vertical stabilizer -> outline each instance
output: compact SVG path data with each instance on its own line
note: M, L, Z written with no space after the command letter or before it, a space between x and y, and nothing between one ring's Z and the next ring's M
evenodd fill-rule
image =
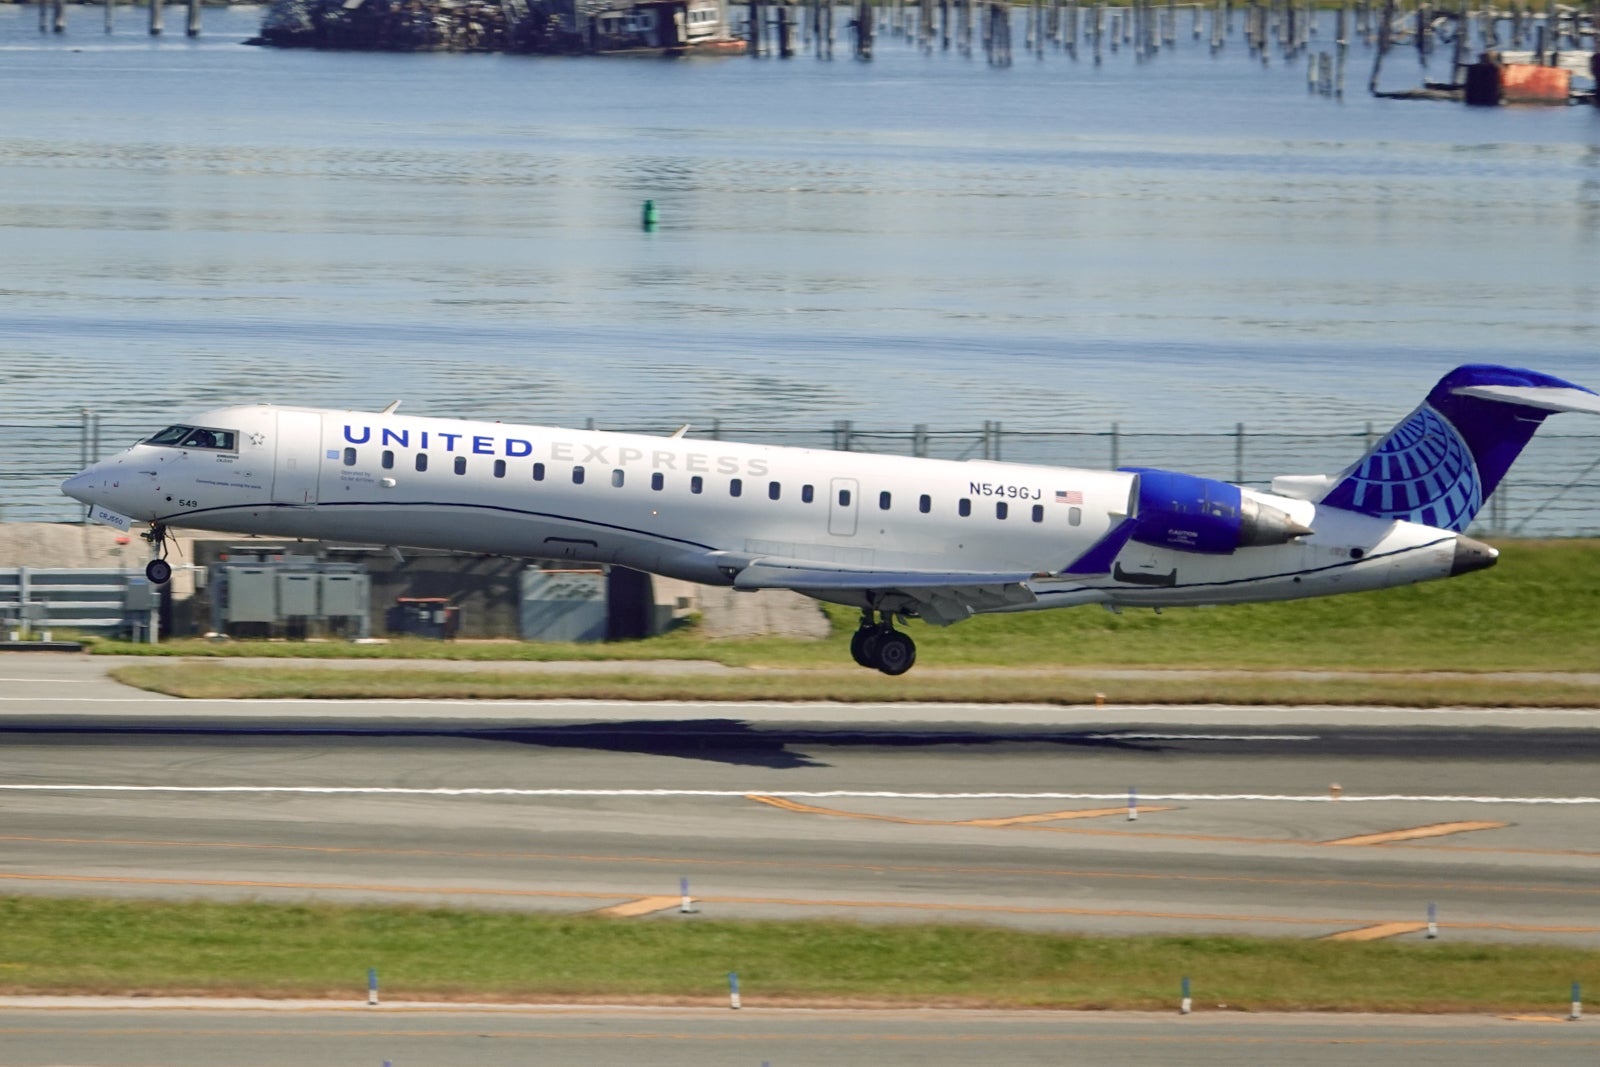
M1548 414L1561 411L1580 411L1600 414L1600 396L1580 386L1534 371L1491 365L1465 365L1442 377L1423 402L1358 462L1340 474L1319 504L1389 519L1405 520L1459 532L1464 531Z

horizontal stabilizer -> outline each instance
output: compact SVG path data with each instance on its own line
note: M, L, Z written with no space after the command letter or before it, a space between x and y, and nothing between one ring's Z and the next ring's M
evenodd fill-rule
M1583 389L1569 387L1491 385L1471 385L1452 390L1453 394L1510 403L1551 412L1570 412L1600 414L1600 396Z

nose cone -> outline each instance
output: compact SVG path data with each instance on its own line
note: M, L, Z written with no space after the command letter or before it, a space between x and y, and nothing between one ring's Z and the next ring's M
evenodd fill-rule
M84 471L64 481L61 485L61 489L64 494L86 504L93 503L90 494L96 480L89 471Z
M1455 540L1454 556L1450 573L1451 577L1470 572L1485 569L1494 565L1498 557L1498 550L1481 542L1458 534Z

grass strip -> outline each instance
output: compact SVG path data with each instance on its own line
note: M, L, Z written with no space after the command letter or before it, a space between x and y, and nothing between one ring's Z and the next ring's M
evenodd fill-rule
M557 674L409 669L382 672L325 667L239 666L186 662L127 665L113 669L110 676L128 685L180 697L204 699L563 699L725 701L1093 704L1102 694L1107 704L1376 705L1411 707L1592 707L1600 705L1600 684L1555 676L1521 680L1397 673L1303 678L1239 672L1177 677L1041 673L1018 674L923 670L896 679L859 669L754 671L711 675L655 675L647 673Z
M1380 591L1290 602L1113 614L1091 607L974 618L944 630L913 621L907 628L920 647L918 673L939 666L1294 668L1343 670L1600 671L1600 643L1593 641L1594 620L1600 617L1600 539L1499 542L1500 565L1462 578ZM511 642L430 642L415 640L360 646L345 643L168 641L156 646L99 641L95 651L135 655L564 660L708 659L732 666L831 668L849 665L848 639L858 616L846 608L828 607L834 634L822 642L771 637L709 640L689 628L642 641L579 645Z
M237 995L362 998L367 967L377 967L385 996L392 999L653 998L717 1003L726 997L726 973L739 972L746 1004L814 1002L1056 1008L1152 1009L1174 1007L1181 975L1191 976L1197 1009L1443 1012L1528 1011L1564 1008L1571 980L1600 984L1600 952L1573 948L1452 943L1344 943L1245 937L1089 937L967 925L915 924L872 925L837 921L715 921L672 917L629 920L383 906L176 902L0 896L0 992L11 994Z

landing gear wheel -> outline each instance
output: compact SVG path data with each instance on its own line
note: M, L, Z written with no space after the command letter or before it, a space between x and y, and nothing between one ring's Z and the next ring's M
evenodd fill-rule
M877 633L876 629L862 627L855 632L851 638L850 647L851 656L858 665L872 669L876 669L876 663L866 656L865 649L868 639Z
M161 559L150 560L145 569L145 575L150 582L155 585L164 585L171 580L172 572L172 567L166 560Z
M906 672L914 665L916 658L916 651L914 643L910 637L898 631L890 630L882 632L874 648L877 668L886 675L897 676Z
M858 664L871 669L879 669L879 648L885 632L877 628L859 630L852 640L852 654Z

